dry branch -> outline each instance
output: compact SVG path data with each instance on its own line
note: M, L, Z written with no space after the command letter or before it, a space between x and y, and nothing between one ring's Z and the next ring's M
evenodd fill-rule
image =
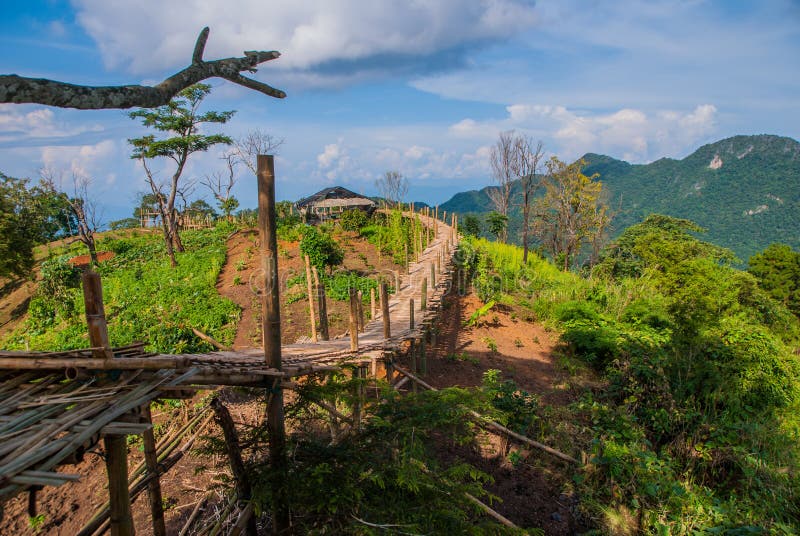
M35 103L66 108L89 109L113 109L137 107L152 108L168 104L181 90L208 78L219 77L275 98L285 98L285 92L258 81L241 76L241 71L256 72L256 66L279 57L280 53L276 51L245 51L243 57L223 59L205 62L202 57L210 29L206 26L201 32L196 42L191 65L171 76L155 86L128 85L124 86L83 86L45 79L26 78L15 75L0 75L0 103Z

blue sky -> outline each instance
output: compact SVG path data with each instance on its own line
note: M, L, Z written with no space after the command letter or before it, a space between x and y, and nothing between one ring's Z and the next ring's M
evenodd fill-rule
M0 26L0 72L89 84L155 83L188 64L198 31L207 24L212 30L205 53L208 59L241 55L243 50L281 50L282 58L263 65L256 77L288 92L286 100L275 100L220 80L210 80L214 88L206 109L238 110L224 131L235 138L257 128L285 139L276 163L278 197L294 200L329 185L341 184L364 193L375 193L374 180L387 170L398 170L411 180L410 197L436 204L463 190L489 184L489 149L500 131L514 129L542 140L547 151L569 160L594 151L641 164L663 157L682 158L702 144L732 135L766 133L800 137L800 3L791 0L737 1L666 0L630 1L423 0L404 2L385 0L295 0L291 2L254 0L72 0L5 1ZM126 216L145 183L125 141L146 131L120 111L74 111L30 105L0 105L0 170L10 175L36 178L41 168L90 177L107 220ZM223 168L216 149L193 159L186 176L198 179ZM255 206L255 182L243 172L236 191L244 206ZM194 195L211 199L200 187Z

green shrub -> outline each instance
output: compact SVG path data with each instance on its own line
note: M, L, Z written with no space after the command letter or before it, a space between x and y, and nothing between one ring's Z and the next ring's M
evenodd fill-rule
M358 231L368 223L368 216L364 211L357 209L352 209L344 211L340 216L339 221L342 229L349 231Z
M340 265L344 258L344 252L342 249L329 234L313 226L306 226L303 233L303 237L300 243L300 250L303 255L308 255L310 259L311 264L320 269L327 267L334 267Z

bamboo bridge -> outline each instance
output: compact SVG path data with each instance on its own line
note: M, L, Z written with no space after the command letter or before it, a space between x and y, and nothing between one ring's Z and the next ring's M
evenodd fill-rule
M62 471L63 466L80 462L85 453L104 440L109 481L110 512L104 526L111 528L112 534L132 534L125 436L142 434L149 477L142 481L151 489L164 469L155 460L155 447L149 405L156 399L189 397L198 390L221 386L265 387L273 393L292 388L292 379L338 369L345 364L373 377L384 374L391 383L394 372L394 359L401 347L414 349L424 367L424 348L454 277L453 255L458 241L457 220L451 216L451 225L441 220L437 211L426 210L416 213L429 240L407 264L406 273L394 273L395 294L388 294L386 281L381 286L379 307L373 295L371 321L364 324L360 301L351 296L351 318L349 334L332 340L280 345L280 324L274 322L278 292L266 292L262 302L264 313L264 348L199 354L165 355L146 351L143 343L116 348L109 345L99 276L91 271L83 275L86 314L91 348L61 352L0 352L0 517L4 501L18 493L29 491L29 513L35 513L35 492L46 486L57 486L79 479L80 475ZM274 179L271 157L259 156L259 228L267 285L277 280L277 249L275 245ZM283 432L283 397L268 396L268 425ZM163 530L163 511L160 531L157 527L158 505L152 504L155 534Z

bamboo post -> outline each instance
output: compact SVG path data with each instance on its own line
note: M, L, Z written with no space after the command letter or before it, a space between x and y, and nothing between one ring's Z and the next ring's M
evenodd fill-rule
M371 318L373 321L376 317L376 303L375 288L371 286L370 291L370 304Z
M404 243L404 254L406 273L410 275L410 267L408 249L408 243Z
M351 351L356 352L359 345L357 311L357 294L355 288L349 288L349 328L351 345L350 346Z
M383 335L384 339L389 339L391 336L391 332L389 308L389 304L387 284L383 281L380 286L380 298L382 311L383 329Z
M106 455L106 464L108 476L110 513L110 527L112 536L133 536L135 532L131 515L128 482L127 447L125 435L108 435L103 438Z
M314 305L315 297L314 292L313 275L311 269L310 259L309 255L305 255L305 262L307 285L307 292L309 304L310 323L311 331L311 338L313 342L317 343L317 333L315 317L315 309Z
M435 289L436 283L436 275L435 266L433 262L431 262L430 265L430 277L431 287Z
M257 155L258 208L258 220L262 266L265 275L262 297L262 324L263 342L266 364L271 368L281 371L281 344L277 236L275 206L275 188L274 161L272 155ZM287 471L285 456L286 444L283 399L283 392L280 379L276 379L267 399L267 425L269 441L269 462L274 474L272 485L273 530L275 534L285 534L290 530L289 509L285 488Z
M427 367L426 344L426 333L423 333L420 339L420 346L419 353L420 351L419 362L420 369L419 372L424 376L427 372Z
M317 268L312 265L312 271L314 278L314 283L317 290L319 323L319 330L321 339L325 341L329 340L329 333L327 313L327 308L326 291L324 285L320 285L320 281Z
M363 304L363 293L359 290L357 293L357 309L358 317L357 315L358 323L358 327L360 332L365 332L365 322Z
M414 317L414 299L410 297L409 302L409 330L413 330L415 326Z
M113 353L110 346L104 307L102 291L102 283L99 274L90 270L82 273L82 279L85 310L90 342L92 346L99 349L94 351L94 357L100 359L109 359L113 358Z
M229 411L218 398L214 398L211 403L216 419L222 430L232 472L236 487L238 506L243 507L251 500L252 492L248 474L243 463L238 435L233 421ZM247 535L252 536L257 536L256 519L251 516L247 521Z
M160 474L157 457L156 444L152 427L142 433L145 464L149 475L148 488L148 493L152 522L154 536L166 536L166 532L160 481ZM143 416L152 426L152 417L149 403L143 406Z
M395 270L394 273L394 284L395 294L399 294L400 288L400 280L399 271Z
M417 373L417 350L415 340L416 339L412 337L410 340L410 347L409 351L410 355L412 372ZM412 382L412 390L415 394L418 390L416 382Z
M427 309L427 278L423 278L421 285L421 310L424 311Z

